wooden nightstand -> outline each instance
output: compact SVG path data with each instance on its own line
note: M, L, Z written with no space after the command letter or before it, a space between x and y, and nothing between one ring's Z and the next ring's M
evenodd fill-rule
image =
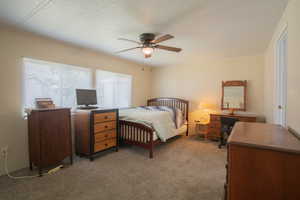
M194 122L196 123L195 130L196 134L198 134L202 137L206 139L207 139L207 138L209 123L204 123L197 120Z

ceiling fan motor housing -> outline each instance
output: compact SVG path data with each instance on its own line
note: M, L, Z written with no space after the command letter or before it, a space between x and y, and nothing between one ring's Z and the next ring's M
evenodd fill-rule
M153 41L155 38L155 34L151 33L144 33L139 36L141 42L145 44L150 44L152 40Z

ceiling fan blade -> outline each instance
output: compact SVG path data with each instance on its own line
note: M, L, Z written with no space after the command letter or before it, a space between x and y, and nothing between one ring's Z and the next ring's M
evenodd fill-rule
M173 38L175 37L169 34L167 34L165 35L153 40L152 42L155 43L159 43Z
M151 54L144 54L145 58L150 58L151 56Z
M140 48L143 48L141 47L132 47L134 48L125 49L120 51L114 52L116 53L120 53L132 50Z
M154 47L160 49L164 50L176 52L179 52L183 49L179 48L173 47L161 45L157 45Z
M124 40L122 41L132 42L138 44L142 44L140 42L128 39L124 38L118 38L118 40Z

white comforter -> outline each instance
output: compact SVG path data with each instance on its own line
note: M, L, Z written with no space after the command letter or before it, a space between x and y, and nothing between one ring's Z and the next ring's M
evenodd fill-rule
M164 142L168 139L178 134L174 121L172 118L172 114L170 112L164 111L155 111L136 108L131 108L129 109L119 110L119 115L121 120L124 120L133 121L145 124L153 128L155 131L158 137Z

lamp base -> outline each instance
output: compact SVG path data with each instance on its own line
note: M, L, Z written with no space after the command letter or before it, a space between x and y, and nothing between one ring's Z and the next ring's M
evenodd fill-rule
M229 109L229 115L234 115L235 109Z

